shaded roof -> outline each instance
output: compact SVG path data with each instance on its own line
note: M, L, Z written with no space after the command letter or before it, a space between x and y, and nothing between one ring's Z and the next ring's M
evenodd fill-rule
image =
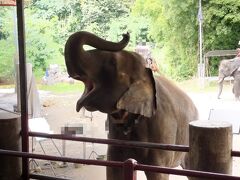
M237 55L237 50L213 50L215 51L210 51L205 54L205 56L206 58L210 57L214 57L229 56L233 56Z

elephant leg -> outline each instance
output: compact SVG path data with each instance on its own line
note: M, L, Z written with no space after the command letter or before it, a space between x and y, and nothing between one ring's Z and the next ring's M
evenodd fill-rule
M143 162L144 164L148 164L161 167L171 167L173 165L172 162L173 158L172 157L174 156L175 152L171 151L157 150L152 150L149 152L149 156L146 161L148 162ZM147 171L145 171L145 174L147 178L147 180L169 180L169 174L159 173Z
M239 101L240 91L240 75L237 74L234 78L234 80L232 92L233 92L235 96L235 100L238 101ZM235 72L238 73L239 73L239 71Z
M124 160L124 156L122 148L116 147L109 145L108 148L107 157L108 155L108 160L111 161L118 161L123 162ZM107 167L106 170L106 174L107 178L105 179L110 180L122 180L124 179L123 174L123 170L122 168L114 167Z
M185 153L184 157L181 162L180 166L184 169L188 169L189 167L189 154L187 153Z
M123 171L122 168L111 167L107 167L107 173L106 171L107 178L105 179L110 180L122 180L124 179L123 175Z
M148 180L169 180L169 174L164 174L151 172L147 171L149 172L145 172L147 179Z
M217 98L220 99L220 96L222 92L223 86L223 79L220 83L219 81L219 90Z

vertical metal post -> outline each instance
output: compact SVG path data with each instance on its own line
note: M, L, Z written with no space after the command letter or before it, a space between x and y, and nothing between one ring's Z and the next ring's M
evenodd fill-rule
M202 28L203 22L202 5L202 0L199 0L198 18L199 26L199 78L201 82L199 83L201 83L201 87L204 87L204 79L205 75L203 74L205 74L204 70L205 68L205 64L203 58L203 26Z
M26 69L26 65L25 44L25 39L24 18L24 7L23 0L17 0L17 17L18 33L18 37L19 57L19 65L20 79L20 83L21 109L21 126L22 146L22 151L24 152L28 152L29 150L28 128L28 114L27 93L27 86ZM28 158L22 158L22 177L24 180L28 180L29 178L29 165Z
M125 161L124 164L124 168L123 166L124 170L124 180L137 180L136 176L136 172L134 168L137 162L137 161L133 159L129 159Z
M200 72L200 76L202 76L202 66L203 62L202 47L202 23L203 19L202 12L202 7L201 0L199 0L199 7L198 14L199 30L199 54L200 58L199 61L201 70Z

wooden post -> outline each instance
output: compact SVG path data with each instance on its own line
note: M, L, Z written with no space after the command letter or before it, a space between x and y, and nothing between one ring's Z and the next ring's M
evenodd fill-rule
M0 114L0 149L9 150L19 151L21 146L20 135L20 117L21 116L10 113L1 111ZM0 156L0 179L3 180L8 180L12 179L17 180L21 179L21 158L8 156Z
M232 145L232 127L230 123L217 121L195 121L190 123L189 130L189 144L190 148L189 157L190 163L189 161L190 169L193 170L203 171L227 174L232 174L232 159L231 155ZM203 180L203 178L193 178L193 177L189 180Z

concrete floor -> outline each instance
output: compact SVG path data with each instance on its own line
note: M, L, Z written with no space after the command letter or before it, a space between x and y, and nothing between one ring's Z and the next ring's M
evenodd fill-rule
M84 134L89 137L103 138L107 138L107 131L105 131L105 125L106 115L99 112L90 113L88 112L85 113L86 117L81 116L81 113L75 113L75 104L80 95L81 94L67 94L57 95L49 93L40 93L40 98L42 106L43 117L45 117L54 133L61 133L61 128L69 124L77 124L81 123L84 127ZM210 109L217 109L234 110L238 111L240 106L240 102L236 102L231 92L224 92L221 99L216 99L216 93L189 93L190 98L191 97L198 108L201 120L208 120ZM105 167L90 166L82 165L81 166L70 163L69 162L65 168L61 163L54 163L53 165L57 176L70 178L74 180L88 180L99 179L103 180L106 179ZM86 158L95 159L99 155L105 155L107 147L106 145L87 143L84 147L83 143L80 143L68 141L66 144L65 155L69 157ZM15 96L0 91L0 100L1 98L0 106L4 106L11 101L15 101ZM42 142L45 151L50 155L59 155L49 139ZM48 162L36 160L41 168L40 174L53 175ZM240 162L239 158L233 158L233 175L240 176L239 165L240 167ZM234 134L233 143L233 150L240 150L240 138L238 134ZM43 152L38 143L34 143L35 153L43 153ZM176 176L171 175L169 180L186 180L186 177ZM61 152L63 151L63 141L55 140L56 143ZM137 180L146 180L145 176L142 172L138 172Z

